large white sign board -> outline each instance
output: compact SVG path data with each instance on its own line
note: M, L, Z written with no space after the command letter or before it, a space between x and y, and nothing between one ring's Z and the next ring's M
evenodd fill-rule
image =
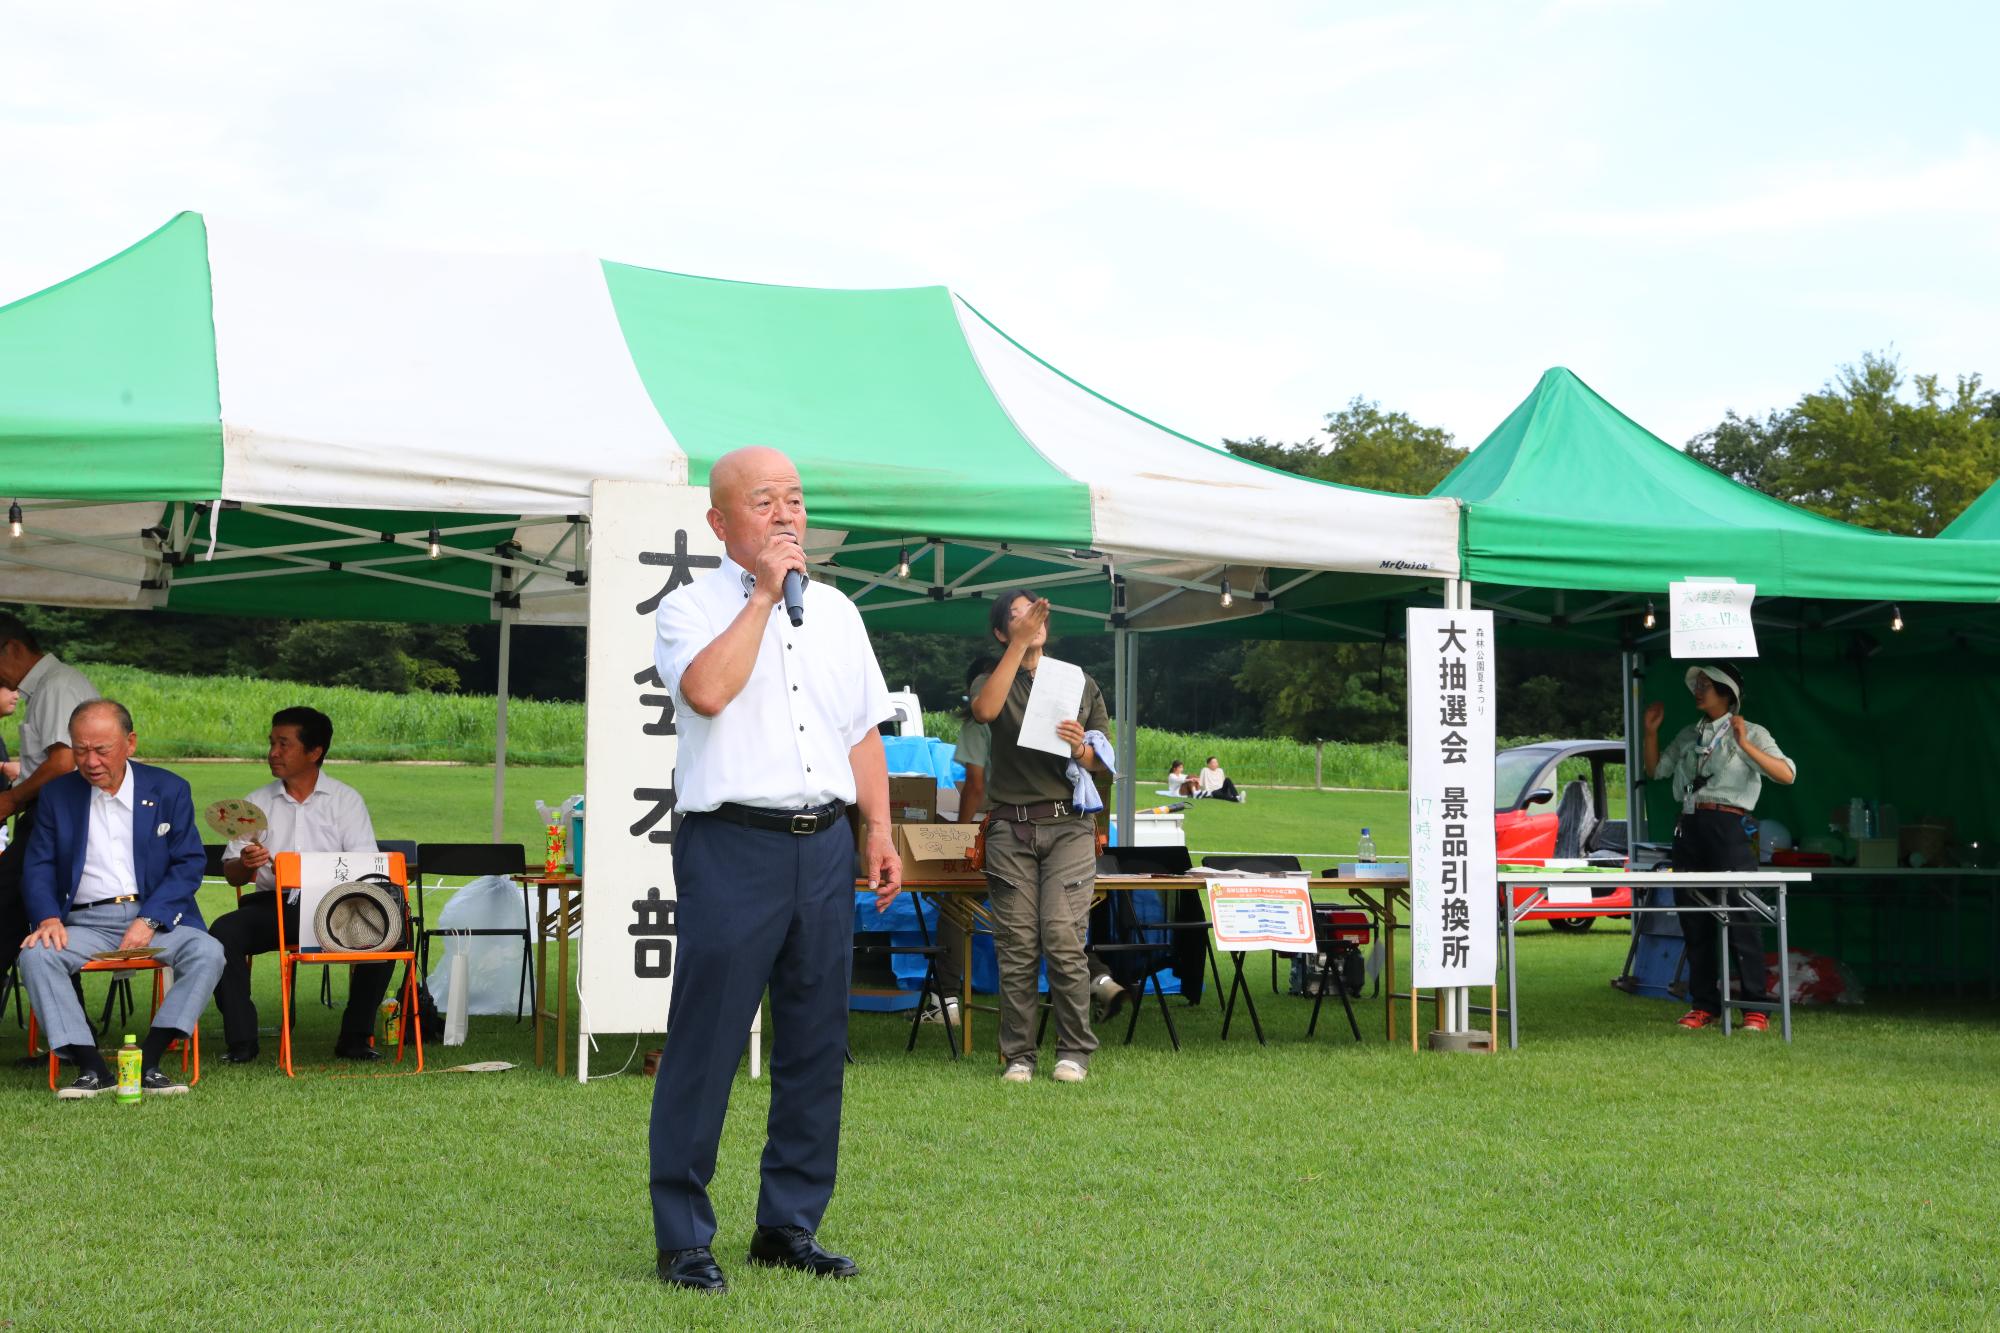
M1692 579L1669 583L1670 651L1671 658L1709 660L1758 656L1752 613L1756 585L1739 583L1725 579Z
M1493 619L1490 611L1412 609L1407 613L1412 927L1413 985L1422 988L1491 985L1495 978L1497 885L1494 818L1495 676Z
M581 1033L655 1033L665 1031L679 934L670 849L675 829L676 710L654 667L655 612L661 600L719 565L723 548L708 529L706 489L665 484L598 481L592 487L586 730L585 855L587 904L580 944L579 984Z

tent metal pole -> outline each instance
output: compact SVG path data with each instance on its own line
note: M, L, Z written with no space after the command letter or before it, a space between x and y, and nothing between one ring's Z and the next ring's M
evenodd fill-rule
M490 841L496 844L502 841L508 732L508 713L511 655L511 634L515 612L512 608L503 607L500 612L494 775Z
M1137 725L1135 713L1137 637L1128 627L1114 629L1114 694L1117 762L1121 771L1115 786L1118 835L1121 848L1137 846L1136 824L1138 772L1137 763Z

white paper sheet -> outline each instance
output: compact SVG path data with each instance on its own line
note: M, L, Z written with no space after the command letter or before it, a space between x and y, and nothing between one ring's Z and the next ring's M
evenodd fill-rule
M1056 726L1062 721L1077 721L1083 697L1085 675L1081 668L1073 664L1043 657L1036 669L1034 681L1024 713L1019 739L1019 745L1068 758L1074 753L1071 745L1056 734Z
M1756 586L1725 579L1691 579L1669 583L1670 619L1670 656L1675 659L1716 659L1758 656L1752 613Z

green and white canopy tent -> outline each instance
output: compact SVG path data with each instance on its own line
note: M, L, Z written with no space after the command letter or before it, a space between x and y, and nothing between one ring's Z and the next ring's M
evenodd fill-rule
M1063 631L1117 631L1120 680L1129 679L1135 630L1325 637L1344 633L1315 610L1364 590L1435 586L1458 572L1457 502L1339 488L1255 465L1167 429L1096 394L1029 352L945 288L841 292L718 281L578 257L411 253L283 236L184 213L120 255L0 311L0 496L23 512L22 536L0 541L0 600L274 616L480 622L585 623L590 484L599 479L701 484L722 452L751 442L784 448L801 466L812 516L808 556L877 626L984 632L987 592L1024 583L1049 593Z
M808 481L814 559L878 624L969 629L984 623L976 593L1023 581L1048 590L1074 629L1113 623L1114 574L1125 576L1126 624L1147 629L1283 614L1303 633L1326 586L1357 575L1433 583L1457 571L1456 504L1333 487L1258 467L1156 425L1049 367L944 288L840 292L716 281L582 258L415 254L282 237L185 213L106 263L0 310L0 491L25 510L24 536L0 546L0 599L289 616L582 623L590 482L600 478L702 483L714 458L745 442L786 448Z

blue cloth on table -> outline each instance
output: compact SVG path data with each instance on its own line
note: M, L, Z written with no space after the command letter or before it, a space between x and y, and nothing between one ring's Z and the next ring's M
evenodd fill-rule
M965 779L964 767L954 760L955 744L930 737L884 736L883 741L888 772L893 775L910 774L925 774L933 777L939 787L955 787Z

